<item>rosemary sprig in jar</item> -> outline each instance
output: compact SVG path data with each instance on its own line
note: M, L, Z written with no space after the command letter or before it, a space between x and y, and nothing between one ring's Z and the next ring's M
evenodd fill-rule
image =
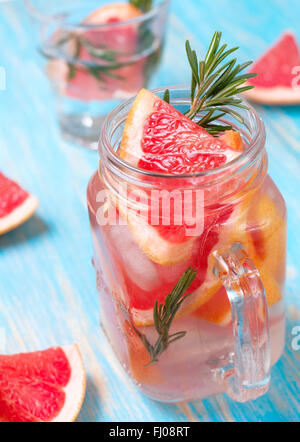
M174 342L182 338L186 335L186 331L181 331L171 334L170 329L173 319L183 303L190 294L184 295L196 277L196 271L188 268L179 280L169 295L165 299L164 304L160 304L156 301L154 306L153 313L154 326L158 334L157 342L153 345L149 342L145 334L142 334L135 326L134 329L142 341L150 356L151 361L148 365L158 362L159 356Z

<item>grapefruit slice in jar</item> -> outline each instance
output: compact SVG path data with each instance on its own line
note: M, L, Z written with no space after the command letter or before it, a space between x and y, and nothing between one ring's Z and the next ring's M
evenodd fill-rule
M86 382L86 375L81 356L77 344L68 346L51 348L47 350L13 355L0 355L0 422L70 422L75 420L80 410L84 398Z
M120 158L134 166L147 171L174 175L191 174L212 169L224 165L239 156L241 152L228 146L221 138L215 138L207 132L167 103L149 91L142 89L133 104L127 118L119 151ZM184 234L185 226L170 224L169 226L153 225L144 216L138 216L136 211L128 210L125 216L132 233L137 242L146 254L155 262L162 265L178 264L185 261L190 254L195 237L189 237ZM118 201L118 206L122 216L126 208Z
M149 91L143 89L138 95L127 117L119 150L119 155L123 160L140 169L163 174L170 174L174 177L184 174L191 174L216 168L228 163L241 154L243 147L240 136L233 131L216 138L161 99ZM200 287L199 291L188 300L188 311L194 308L195 297L198 305L200 298L209 299L219 288L219 281L205 281L208 265L208 260L211 250L218 243L219 229L221 225L225 224L232 212L232 207L223 208L218 215L205 215L203 230L197 236L189 236L186 232L187 226L183 224L178 226L172 223L166 226L151 224L151 217L140 216L135 209L125 207L124 198L119 198L115 202L122 217L126 219L128 227L137 245L156 266L161 282L161 289L152 293L144 293L139 289L138 284L129 290L130 308L135 325L148 325L153 323L153 308L155 301L162 302L189 265L199 272L188 293L193 293ZM182 306L182 312L187 311Z
M255 102L272 105L283 105L296 104L300 102L300 54L299 47L293 34L287 32L282 35L279 41L270 48L257 62L252 65L250 72L254 72L259 75L248 80L248 84L256 86L255 88L247 91L244 93L247 98Z
M286 221L275 202L269 195L263 194L258 199L249 212L248 227L254 246L257 261L262 261L270 271L271 274L281 282L284 280L285 267L286 233Z
M34 213L39 205L39 201L35 196L31 195L23 189L15 182L6 177L0 171L0 235L8 232L19 226L28 220Z
M272 268L278 266L278 258L277 251L281 246L285 248L282 239L282 233L279 232L284 222L273 202L265 195L261 196L257 192L253 192L244 203L242 208L237 208L235 215L231 217L232 227L228 226L224 228L220 234L218 245L216 249L220 250L229 245L237 242L241 243L248 255L252 260L257 268L265 289L268 307L270 307L280 301L282 297L280 286L277 280L279 273ZM206 301L200 304L199 308L193 310L192 314L202 320L214 323L221 326L228 326L231 322L231 310L230 303L225 288L221 287L210 297L203 300ZM271 236L274 241L274 251L268 242Z
M137 29L135 25L122 25L122 23L135 18L141 15L141 11L133 5L124 3L108 5L100 8L90 14L81 24L86 25L112 25L105 29L94 29L76 32L64 45L63 49L68 57L74 58L74 64L69 65L64 59L55 59L50 61L47 66L47 75L53 80L61 95L85 101L115 99L127 99L143 86L144 78L143 70L144 66L143 60L132 63L122 61L117 59L120 56L133 55L138 45ZM117 58L113 60L102 58L99 54L102 49L109 52L110 56L115 50ZM60 33L53 37L53 43L62 39ZM80 41L86 42L82 45ZM102 70L97 68L103 66Z

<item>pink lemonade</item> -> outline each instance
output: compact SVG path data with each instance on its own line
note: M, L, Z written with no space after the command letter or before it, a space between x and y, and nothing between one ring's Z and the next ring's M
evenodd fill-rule
M204 207L205 219L210 220L202 234L197 237L187 238L183 239L181 234L170 236L171 229L156 227L162 244L160 257L159 250L148 250L129 224L120 225L121 212L120 205L116 209L117 217L115 225L98 225L97 212L101 206L96 197L104 187L103 180L108 184L108 171L104 169L104 179L97 171L91 180L88 189L88 202L94 250L93 257L101 307L101 322L119 360L141 390L153 398L163 401L187 400L205 397L225 390L220 373L224 367L234 363L234 340L230 305L225 289L212 272L212 258L214 250L225 248L233 243L241 243L258 270L264 285L268 305L272 366L283 352L285 320L283 297L285 273L286 225L286 211L283 199L272 180L266 173L266 158L264 153L254 168L247 168L248 182L243 171L242 175L226 172L227 178L223 184L223 192L216 183L206 192L207 200ZM190 265L197 270L197 277L189 288L192 294L177 314L171 326L172 333L186 332L185 336L170 345L155 364L149 365L150 357L138 334L144 334L150 342L154 342L157 334L152 314L155 301L163 302L182 274ZM236 188L229 207L221 204L216 213L216 202L226 189L234 176ZM148 236L147 227L142 219L144 236ZM165 252L168 245L171 251L170 256ZM260 173L256 172L259 163Z
M172 332L187 331L185 338L175 342L168 348L155 365L145 366L150 362L148 354L131 324L130 305L138 306L136 299L155 299L155 293L168 292L175 284L184 269L190 264L190 260L173 266L164 266L155 263L142 251L132 236L128 226L99 226L96 219L97 206L94 202L102 185L97 171L90 182L88 190L88 199L94 251L93 260L97 276L97 285L100 300L102 325L119 360L141 390L153 398L163 401L172 401L198 399L223 391L225 387L217 380L215 366L220 368L233 362L233 337L229 302L224 288L218 288L208 301L199 307L192 308L190 312L174 321ZM282 297L285 273L285 255L284 251L286 232L286 214L284 202L272 180L267 178L261 190L260 204L265 204L265 214L260 221L249 212L255 212L256 203L246 209L249 213L249 229L246 236L249 243L245 243L243 227L236 224L236 220L232 219L226 222L226 231L237 232L235 239L244 243L247 248L255 253L252 257L261 273L267 295L270 299L269 314L272 365L278 360L283 350L285 324L284 305ZM156 331L154 324L143 326L136 325L141 332L146 334L149 340L155 340ZM206 290L215 289L215 282L209 275ZM220 225L215 233L220 235ZM275 209L277 219L272 218ZM205 262L198 264L208 267Z
M221 34L216 32L204 61L198 62L196 54L186 42L187 53L192 72L191 89L179 86L152 92L142 89L137 97L117 107L105 121L99 142L100 158L99 169L90 180L87 195L93 243L93 263L96 271L101 310L101 323L118 359L140 389L152 398L166 402L198 399L222 392L241 402L255 399L269 390L270 368L280 358L284 345L285 316L283 299L286 259L286 210L283 198L267 172L264 126L257 113L238 95L249 87L239 87L250 77L239 73L249 64L235 66L236 60L219 69L224 47L219 49Z

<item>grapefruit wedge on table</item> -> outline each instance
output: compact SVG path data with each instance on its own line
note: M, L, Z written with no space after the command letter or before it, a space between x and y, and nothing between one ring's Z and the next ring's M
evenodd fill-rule
M232 130L219 137L214 137L205 130L179 112L170 105L149 91L143 89L136 98L127 118L119 151L120 158L136 167L153 172L166 173L176 176L204 171L224 165L240 155L243 147L240 135ZM218 227L226 222L232 213L232 208L225 209L222 214L205 218L204 232L196 236L186 236L186 226L182 225L156 226L143 216L139 216L135 210L127 210L120 198L116 203L121 215L125 217L133 238L149 259L157 265L162 278L164 278L164 269L170 274L169 268L173 267L174 274L178 273L175 268L185 266L181 274L190 265L199 270L196 279L190 288L190 292L195 292L188 302L186 307L189 311L194 306L195 301L199 305L214 294L220 287L219 282L215 279L209 287L204 283L207 271L210 252L218 242ZM162 282L162 293L144 293L130 282L130 307L135 325L147 325L153 323L153 306L156 299L161 303L177 281L169 279L168 283Z
M144 64L143 60L127 65L113 69L112 75L101 70L101 82L96 77L97 66L109 67L109 65L119 63L118 60L110 62L93 55L84 45L80 45L79 50L75 39L70 39L65 45L64 49L68 55L75 58L75 63L71 75L69 65L63 59L52 59L47 66L47 74L52 78L59 89L60 93L69 97L86 101L112 99L127 99L143 86L144 78L143 72ZM108 52L115 51L119 53L130 54L134 52L138 43L137 31L133 25L121 25L121 23L135 18L141 15L141 11L133 5L124 3L125 4L113 4L102 7L91 13L81 24L86 25L95 25L112 24L110 28L104 29L98 28L77 32L77 36L82 38L92 47L96 54L98 48L107 47ZM53 37L54 43L62 38L58 34ZM95 69L88 69L84 63L90 63ZM120 22L120 27L114 27Z
M259 60L252 65L251 72L255 72L259 75L248 80L248 84L255 85L254 89L249 90L244 93L248 99L264 104L284 105L300 103L300 50L294 35L290 33L284 33L278 42L273 45Z
M9 355L0 355L0 422L69 422L75 420L80 410L85 395L86 378L85 371L79 350L76 344L68 346L52 348L42 351Z
M39 203L36 197L23 190L18 184L5 176L0 171L0 235L5 233L19 226L29 219L37 209Z

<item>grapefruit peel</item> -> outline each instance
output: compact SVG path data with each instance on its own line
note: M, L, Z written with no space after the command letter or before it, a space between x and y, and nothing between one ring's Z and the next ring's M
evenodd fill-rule
M63 349L69 362L72 369L71 373L71 377L67 385L64 390L65 392L66 398L64 406L57 416L54 418L52 422L71 422L75 421L79 413L82 406L85 394L86 386L86 374L79 348L76 344L68 346L64 346Z

